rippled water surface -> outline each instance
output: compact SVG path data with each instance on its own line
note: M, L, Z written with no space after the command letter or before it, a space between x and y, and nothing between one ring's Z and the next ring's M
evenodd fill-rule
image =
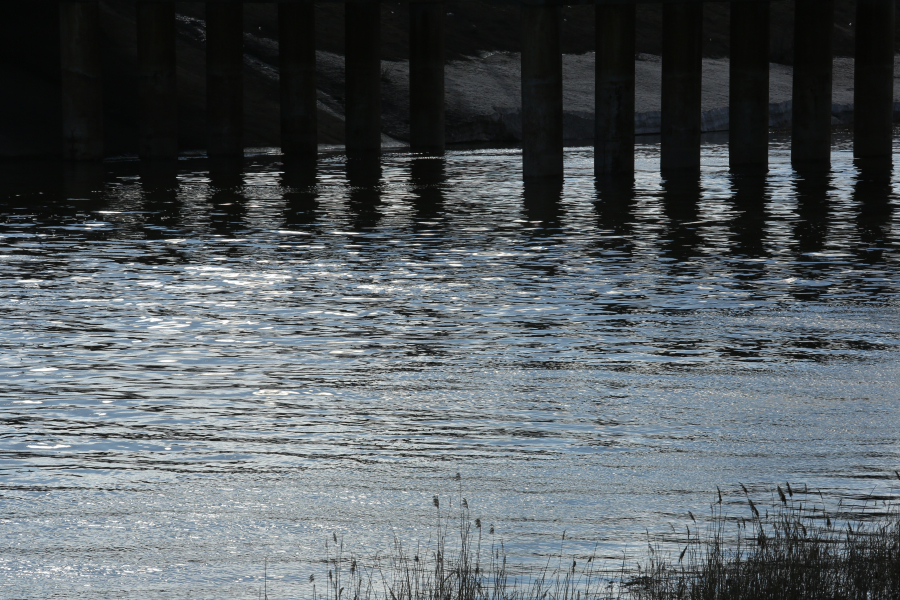
M261 153L235 165L183 158L172 171L124 160L97 166L3 165L0 219L0 596L6 598L255 598L266 558L271 598L306 597L332 531L361 553L388 548L392 529L404 540L427 540L435 519L432 497L467 497L473 516L494 524L510 553L527 562L557 551L563 529L573 554L594 548L608 558L706 505L717 487L795 482L849 497L890 485L886 477L900 467L898 190L890 174L859 171L839 139L831 173L796 173L787 165L788 146L776 140L768 177L738 176L728 172L726 147L708 143L699 180L661 180L657 145L642 145L634 188L594 185L590 149L568 149L565 185L522 188L517 150L456 151L439 160L392 152L375 164L323 154L316 170Z

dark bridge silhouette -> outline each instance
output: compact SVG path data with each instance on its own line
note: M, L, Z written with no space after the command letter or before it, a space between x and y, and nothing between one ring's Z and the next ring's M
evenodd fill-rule
M558 178L563 176L563 121L559 7L564 4L596 4L596 88L595 173L600 176L634 173L635 4L661 0L510 0L522 5L522 36L523 172L526 179ZM702 7L700 0L668 0L663 3L661 167L663 171L696 171L700 168ZM770 0L719 0L731 2L730 165L765 169L768 158L768 121ZM827 167L830 159L834 0L796 0L792 135L792 161L795 165ZM99 4L97 0L60 0L64 156L68 160L98 160L104 156ZM854 156L890 164L892 148L895 0L857 0ZM174 0L137 0L137 31L140 85L140 157L149 160L175 158L178 153ZM207 151L210 156L242 156L242 118L243 4L262 0L207 0ZM287 155L314 157L317 151L314 3L308 0L279 0L279 21L282 151ZM346 149L349 154L375 154L381 149L380 59L380 12L377 0L346 0ZM410 1L410 147L415 152L439 153L444 150L444 6L440 0Z

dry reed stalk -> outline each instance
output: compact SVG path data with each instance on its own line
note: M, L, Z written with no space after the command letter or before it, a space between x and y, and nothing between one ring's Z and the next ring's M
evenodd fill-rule
M835 510L827 511L823 495L815 496L788 485L777 486L768 505L752 499L750 490L741 484L750 518L728 517L721 489L704 526L689 510L690 521L681 551L669 552L648 537L648 548L635 568L628 568L624 559L620 570L598 569L596 557L563 559L563 549L542 567L513 576L502 541L495 541L492 525L490 547L484 547L482 520L471 518L468 502L464 498L457 515L442 510L435 495L436 533L428 547L417 546L412 552L395 536L391 555L364 560L345 553L343 542L333 535L334 555L326 543L328 574L325 595L317 596L313 587L313 600L843 600L900 600L900 509L892 495L853 510L839 503Z

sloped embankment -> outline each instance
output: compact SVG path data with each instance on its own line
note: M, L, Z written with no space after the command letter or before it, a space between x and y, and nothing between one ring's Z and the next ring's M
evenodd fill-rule
M471 59L452 61L446 68L448 140L452 142L484 142L521 139L520 57L512 53L494 53ZM584 140L593 138L594 116L594 54L564 55L564 133L567 140ZM636 133L641 134L658 134L660 129L661 59L656 55L640 54L636 61ZM728 129L729 79L729 59L703 59L702 131L724 131ZM402 140L408 136L408 123L404 120L407 109L408 70L406 62L384 62L385 133ZM785 128L791 125L792 67L772 63L770 67L770 128ZM853 58L835 58L832 109L834 124L850 124L853 119ZM900 100L900 56L895 67L895 102ZM900 111L900 103L894 110Z

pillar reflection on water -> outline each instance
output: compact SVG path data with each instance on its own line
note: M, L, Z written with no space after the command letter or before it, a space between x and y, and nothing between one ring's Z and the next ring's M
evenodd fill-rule
M7 233L6 226L12 226L14 231L23 232L22 224L25 219L31 220L35 225L61 221L80 210L82 205L91 201L78 198L89 198L97 188L93 186L66 186L66 179L72 175L68 165L59 165L55 168L48 169L43 162L0 162L0 179L3 183L0 193L0 232ZM1 237L0 245L14 245L20 243L26 238ZM73 162L72 167L84 166ZM96 172L96 165L91 170Z
M534 228L535 233L545 234L550 233L556 233L562 228L562 218L564 214L561 203L561 199L563 188L563 181L559 179L548 179L544 180L526 180L523 185L523 209L524 217Z
M231 235L245 227L246 209L246 201L243 195L243 157L221 156L209 158L210 195L208 201L211 206L210 215L210 226L214 232L223 235Z
M382 174L381 160L379 154L363 153L348 155L346 171L349 188L348 193L348 208L351 213L351 228L356 231L377 227L382 217L380 206L382 202L381 196Z
M419 157L412 160L410 166L410 178L414 190L415 228L433 229L435 226L433 222L444 218L444 195L442 187L446 181L445 162L444 157Z
M702 244L702 238L697 230L699 217L699 203L701 196L701 182L699 173L691 170L669 172L662 180L662 192L661 196L664 212L668 220L668 225L662 245L663 254L678 261L685 261L696 255L698 247Z
M816 301L829 291L818 285L810 285L805 282L821 279L830 261L813 255L826 250L826 241L832 208L832 202L829 196L832 190L832 173L830 169L808 168L795 170L794 195L797 203L795 223L793 227L795 243L794 250L796 265L796 271L801 281L790 292L797 300Z
M598 238L597 245L606 250L613 250L630 255L633 251L634 221L634 211L636 199L636 192L633 179L605 178L597 178L595 182L596 198L594 205L597 216L597 229L602 232L609 232L612 236L606 235Z
M64 199L88 199L92 200L98 198L106 186L105 179L105 167L102 163L86 162L65 162L62 169L63 175L62 179Z
M87 221L93 221L99 216L97 212L108 208L108 200L106 180L107 172L104 164L89 162L65 163L63 167L62 188L62 195L56 203L49 208L46 219L41 222L41 226L52 225L82 225ZM86 239L98 240L104 239L108 232L105 228L88 227L80 234Z
M286 226L303 225L310 225L316 222L319 206L317 184L317 166L315 160L311 160L307 157L300 157L284 155L282 165L281 185L284 189L284 218Z
M794 228L794 236L796 243L796 251L799 255L824 251L831 209L831 203L829 195L832 190L832 173L829 169L807 168L795 170L794 190L797 206L796 215L797 219Z
M770 200L767 188L767 175L763 170L756 168L732 168L730 174L732 193L731 200L735 213L730 225L733 242L733 253L747 258L759 258L768 255L764 245L768 201ZM764 271L762 263L746 263L745 268L750 265L757 264L760 276Z
M858 206L858 212L856 223L859 235L858 257L868 263L873 264L883 262L885 250L894 242L890 239L894 211L893 200L892 172L890 166L886 166L879 160L874 163L857 160L858 173L854 189L854 198Z
M538 247L533 250L534 257L525 261L522 266L539 272L545 277L554 277L558 274L559 258L544 259L541 255L545 252L540 247L551 246L562 242L564 238L562 224L564 213L561 202L563 183L561 179L526 180L523 187L523 218L528 221L529 235Z
M142 161L140 165L140 179L143 199L142 208L147 214L145 224L155 226L144 230L148 239L161 239L170 235L159 228L172 229L181 225L182 213L182 204L178 197L180 185L178 178L178 163L174 161Z

